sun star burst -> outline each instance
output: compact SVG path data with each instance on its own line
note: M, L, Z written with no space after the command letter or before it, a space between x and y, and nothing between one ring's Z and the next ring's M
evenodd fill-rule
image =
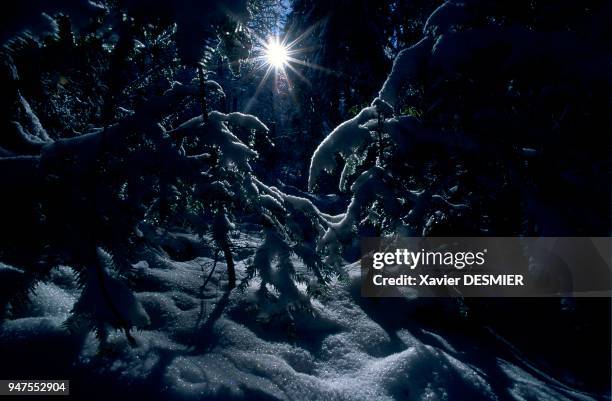
M266 61L267 63L276 69L282 69L287 65L289 56L287 47L279 42L277 38L269 39L265 46L265 50L264 50Z
M304 55L316 49L316 47L304 47L299 44L312 32L313 26L302 33L293 39L289 41L290 32L281 38L275 34L265 38L253 34L257 41L256 51L254 56L248 59L255 65L253 72L263 69L265 70L257 88L251 99L247 102L246 109L248 111L258 95L260 91L269 77L273 77L274 81L274 86L278 91L282 87L287 88L289 92L293 96L291 77L295 77L309 85L312 85L308 80L296 67L316 69L327 73L331 72L331 70L304 60Z

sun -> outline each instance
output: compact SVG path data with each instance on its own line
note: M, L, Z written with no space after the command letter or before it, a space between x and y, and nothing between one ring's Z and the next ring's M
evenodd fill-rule
M282 87L287 89L290 94L292 94L293 83L291 78L296 77L307 84L311 85L310 81L305 77L297 66L319 70L326 73L332 73L333 71L305 60L305 55L317 48L315 46L309 47L299 46L311 34L316 25L314 25L298 35L293 35L289 32L283 36L279 36L275 34L265 37L261 37L254 32L250 32L256 40L255 52L252 57L248 58L254 67L252 73L263 70L263 75L253 95L244 108L247 112L254 103L260 92L270 77L272 77L274 87L277 91Z
M273 67L278 70L284 68L288 63L289 59L288 48L277 40L275 37L274 39L269 39L265 46L265 52L266 62Z

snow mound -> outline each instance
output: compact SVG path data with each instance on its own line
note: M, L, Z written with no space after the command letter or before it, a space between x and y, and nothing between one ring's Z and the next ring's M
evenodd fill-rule
M116 332L109 337L110 353L101 353L98 342L93 335L73 339L74 343L82 342L71 369L79 374L75 380L90 383L87 392L106 399L133 394L146 395L149 399L202 400L479 400L513 399L518 400L592 400L591 396L577 392L530 368L499 358L494 358L495 369L475 362L472 347L455 343L436 333L401 324L390 324L406 311L381 307L382 313L372 313L366 306L381 301L359 299L359 264L349 265L347 278L333 281L326 295L312 302L314 315L294 310L291 318L274 308L274 300L262 300L256 282L251 282L244 292L222 293L226 282L225 266L220 260L212 279L203 290L202 284L214 262L206 257L199 257L189 262L176 262L163 257L154 267L144 261L134 265L139 277L135 296L150 318L150 325L133 334L138 346L132 347L121 332ZM64 338L68 335L62 324L77 295L76 288L67 270L60 270L48 284L40 285L32 298L31 316L7 321L0 326L0 350L21 347L37 338ZM248 257L237 262L238 277L245 275ZM26 351L21 358L31 357Z

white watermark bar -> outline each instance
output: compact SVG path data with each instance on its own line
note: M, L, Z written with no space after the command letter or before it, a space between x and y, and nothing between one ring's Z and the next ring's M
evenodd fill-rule
M410 295L425 297L608 297L612 295L612 239L608 237L398 237L394 238L363 238L361 242L362 251L361 266L361 295L365 297L404 297Z

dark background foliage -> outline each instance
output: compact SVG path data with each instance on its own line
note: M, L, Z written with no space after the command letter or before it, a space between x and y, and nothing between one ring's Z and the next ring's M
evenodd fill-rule
M324 261L328 255L316 245L330 225L314 214L290 205L287 195L301 196L326 213L342 213L357 195L350 185L371 168L384 172L384 185L393 195L393 203L374 197L361 203L350 238L339 238L342 258L356 260L359 235L610 236L611 228L610 64L612 60L612 6L607 1L486 1L446 2L421 0L376 1L262 0L221 2L109 0L96 4L86 1L24 1L7 6L2 13L0 160L0 261L26 271L0 284L0 306L25 304L29 290L60 264L74 266L84 287L94 266L100 266L98 247L108 250L122 279L129 282L132 263L157 253L185 261L207 247L223 253L228 267L233 265L231 235L247 223L259 228L287 261L294 253L304 260L320 283L340 273ZM469 301L453 304L451 312L434 304L419 322L467 336L493 326L555 373L571 369L575 375L572 385L605 392L610 378L610 298L577 300L569 305L557 300ZM308 192L309 168L313 153L330 132L379 98L392 103L393 116L376 109L380 125L371 130L373 136L352 150L358 162L338 151L336 168L322 173ZM250 163L229 167L222 162L230 153L213 120L212 111L253 113L262 125L227 123L233 136L259 154L244 156ZM296 42L296 62L282 73L264 80L259 39L274 34ZM427 45L415 74L393 85L393 96L381 89L392 73L395 58L419 42ZM282 279L269 279L286 298L307 307L291 280L310 282L288 266ZM402 115L414 124L393 137L383 121ZM266 256L262 250L246 280L267 273ZM411 193L421 191L432 196L417 210ZM354 163L346 185L338 185L345 162ZM201 235L197 244L172 235L177 231ZM130 322L119 319L111 324L129 334ZM168 98L177 81L186 93ZM375 313L381 305L361 305ZM282 195L269 189L277 185Z

